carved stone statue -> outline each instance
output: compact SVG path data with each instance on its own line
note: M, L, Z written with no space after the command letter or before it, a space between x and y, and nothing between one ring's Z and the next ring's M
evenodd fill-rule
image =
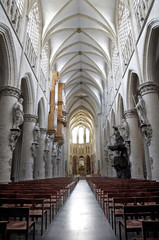
M45 150L48 151L49 151L49 148L51 140L50 139L48 134L45 139Z
M128 124L125 118L123 118L122 121L121 128L120 126L122 133L122 137L123 135L124 140L127 140L129 135L129 129Z
M22 102L23 104L23 98L21 98L14 104L13 109L13 129L19 129L19 126L23 123L24 119L23 107Z
M140 121L141 125L146 124L148 123L147 116L146 117L146 112L145 103L142 97L139 95L138 98L138 103L137 103L135 108L136 108Z
M127 149L125 145L125 142L122 136L121 136L119 131L117 127L113 127L114 129L115 141L114 145L110 146L108 146L108 150L109 149L112 151L116 151L118 155L114 157L114 164L112 166L115 168L118 178L130 178L131 174L130 173L130 169L129 158L127 153Z
M34 128L33 132L34 142L39 142L40 136L40 132L39 123L37 123Z

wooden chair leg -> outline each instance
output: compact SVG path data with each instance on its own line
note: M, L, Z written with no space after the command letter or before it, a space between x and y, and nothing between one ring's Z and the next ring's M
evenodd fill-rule
M35 223L34 221L33 230L33 240L35 240Z
M122 240L121 231L121 224L119 220L119 239Z

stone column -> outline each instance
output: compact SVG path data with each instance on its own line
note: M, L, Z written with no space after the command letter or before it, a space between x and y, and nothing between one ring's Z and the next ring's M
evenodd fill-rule
M138 116L136 110L132 109L130 110L125 111L125 115L129 128L130 149L130 159L131 169L131 178L142 179L144 179L143 169L142 154L141 134L140 131L138 121Z
M58 143L54 142L53 147L52 159L53 169L53 177L57 177L57 144Z
M159 143L158 145L159 137L159 104L158 87L157 83L152 82L148 82L140 85L138 90L139 90L142 97L145 102L146 114L147 118L149 123L147 131L145 136L148 141L149 149L149 155L152 162L152 179L159 181Z
M45 144L49 145L48 146L47 150L46 148L45 151L47 155L47 157L45 163L45 178L50 178L54 177L52 175L52 167L53 169L52 162L52 150L54 138L54 135L50 135L52 136L49 136L50 142Z
M8 183L10 180L11 173L12 159L12 154L16 143L21 132L11 131L13 124L13 106L14 104L20 96L20 90L13 87L11 87L7 86L0 89L0 183Z
M38 153L37 160L35 163L34 178L37 179L44 179L45 177L45 151L44 153L45 149L45 143L47 131L48 130L44 128L40 128L40 134L39 145L39 149Z
M30 114L25 114L24 117L23 133L22 144L21 156L20 173L20 178L19 176L20 181L28 180L32 180L33 178L34 160L32 149L33 137L33 131L37 120L37 116Z

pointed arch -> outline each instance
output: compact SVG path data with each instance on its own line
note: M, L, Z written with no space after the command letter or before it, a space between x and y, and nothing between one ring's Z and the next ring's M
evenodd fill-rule
M38 105L38 112L37 110L38 114L38 120L40 128L45 128L47 127L46 123L47 119L47 113L45 105L45 101L43 97L39 100Z
M0 87L5 86L12 86L16 87L17 83L16 82L18 78L17 73L17 61L15 48L11 32L9 28L5 25L2 23L0 23L0 57L1 55L0 62L1 67L0 72Z
M126 110L128 110L134 108L136 104L137 100L137 89L139 85L140 84L138 75L135 71L131 70L130 69L128 76L127 90L126 93L127 93L126 98L127 101L125 102L127 103Z
M159 20L152 20L154 21L150 22L147 28L147 32L145 37L144 52L143 71L144 71L143 74L145 82L148 81L157 81L157 76L159 76L158 68L159 68L159 28Z
M123 117L124 119L124 108L123 99L120 93L118 96L117 106L117 110L116 121L117 125L120 125L122 122Z
M21 90L22 94L22 96L24 99L24 113L27 114L36 114L35 109L36 109L36 105L35 102L36 104L35 98L36 100L35 92L36 92L32 81L32 77L30 73L26 73L22 78L20 82L20 86L19 86Z

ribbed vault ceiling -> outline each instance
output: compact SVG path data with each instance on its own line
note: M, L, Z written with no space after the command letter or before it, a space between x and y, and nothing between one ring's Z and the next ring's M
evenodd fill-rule
M59 82L66 83L66 101L67 111L72 114L75 110L84 108L89 110L93 116L97 115L101 110L101 106L103 93L103 85L107 78L106 74L107 64L110 65L110 41L116 39L115 24L115 15L117 0L45 0L47 1L41 0L41 4L43 19L43 29L42 33L43 39L43 46L49 39L51 47L51 57L50 61L53 70L59 71Z

